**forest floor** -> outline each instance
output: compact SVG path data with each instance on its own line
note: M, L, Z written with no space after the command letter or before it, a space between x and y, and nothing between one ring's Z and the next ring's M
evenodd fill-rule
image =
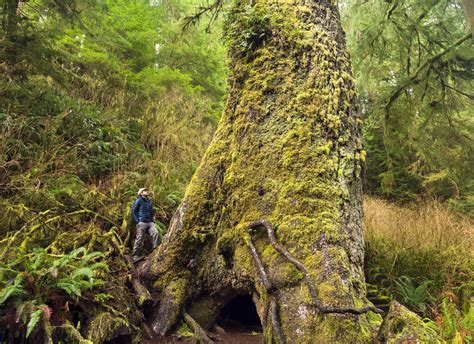
M216 343L241 344L259 344L263 342L263 334L261 333L230 332L223 334L216 334L212 333L210 334ZM142 342L145 344L154 344L193 343L195 342L193 337L183 337L171 336L158 340L154 340Z
M212 331L208 333L209 337L217 343L236 344L258 344L263 343L263 335L261 326L257 327L235 322L223 324L220 332ZM186 337L175 335L171 336L156 340L147 341L143 344L191 343L195 342L192 336Z

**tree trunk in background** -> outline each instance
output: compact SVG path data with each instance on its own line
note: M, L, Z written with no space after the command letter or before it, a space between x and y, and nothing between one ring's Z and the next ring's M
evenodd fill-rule
M470 27L471 35L474 35L474 0L463 0L463 5L469 27Z
M363 266L364 244L362 234L362 211L361 170L365 156L362 145L359 113L349 59L335 1L278 1L239 1L232 10L225 28L230 57L229 95L226 108L215 136L190 184L161 247L151 255L141 268L142 273L160 294L160 303L155 311L154 330L161 335L167 334L185 309L203 328L210 328L227 302L237 295L252 294L268 342L321 343L344 343L369 342L375 335L382 317L370 312L357 315L349 313L323 314L316 308L304 274L272 246L264 228L257 228L250 234L249 227L253 221L265 219L274 226L278 243L307 268L309 281L314 285L320 304L329 307L362 307L367 305ZM251 252L253 243L271 288L266 288L264 279Z
M3 13L4 13L3 21L2 25L5 32L8 38L14 37L16 32L18 19L17 10L18 12L18 0L5 0L3 5L4 9Z
M5 50L4 57L5 55L5 62L9 63L10 68L15 66L17 52L18 36L18 18L19 20L18 11L18 0L5 0L3 4L3 10L2 27L4 31L4 36L5 40L3 49Z

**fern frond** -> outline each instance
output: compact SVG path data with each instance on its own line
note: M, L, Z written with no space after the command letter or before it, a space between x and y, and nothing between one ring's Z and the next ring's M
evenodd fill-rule
M28 321L26 336L28 338L33 330L34 330L43 313L43 311L44 310L40 309L32 313L31 316L29 323Z

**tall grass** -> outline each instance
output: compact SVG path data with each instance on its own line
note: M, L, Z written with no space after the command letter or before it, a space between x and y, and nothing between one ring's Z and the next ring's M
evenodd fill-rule
M413 207L401 207L376 198L366 198L364 206L365 218L366 240L370 243L374 238L381 237L394 243L397 250L431 249L438 250L448 250L454 247L458 251L463 251L467 254L472 253L474 246L474 225L465 217L450 211L440 203L435 201L421 203Z
M460 337L472 339L473 320L474 242L474 224L466 217L448 210L440 203L435 201L418 203L412 206L403 207L375 198L366 198L364 206L365 217L366 273L369 286L369 294L379 301L396 298L410 308L422 315L436 320L447 340ZM453 309L449 314L446 309ZM453 329L454 324L459 326Z

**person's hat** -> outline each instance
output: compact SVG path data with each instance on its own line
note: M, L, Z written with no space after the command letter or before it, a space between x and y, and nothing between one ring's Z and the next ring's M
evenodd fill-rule
M140 188L138 191L138 195L141 195L142 192L149 189L145 188Z

